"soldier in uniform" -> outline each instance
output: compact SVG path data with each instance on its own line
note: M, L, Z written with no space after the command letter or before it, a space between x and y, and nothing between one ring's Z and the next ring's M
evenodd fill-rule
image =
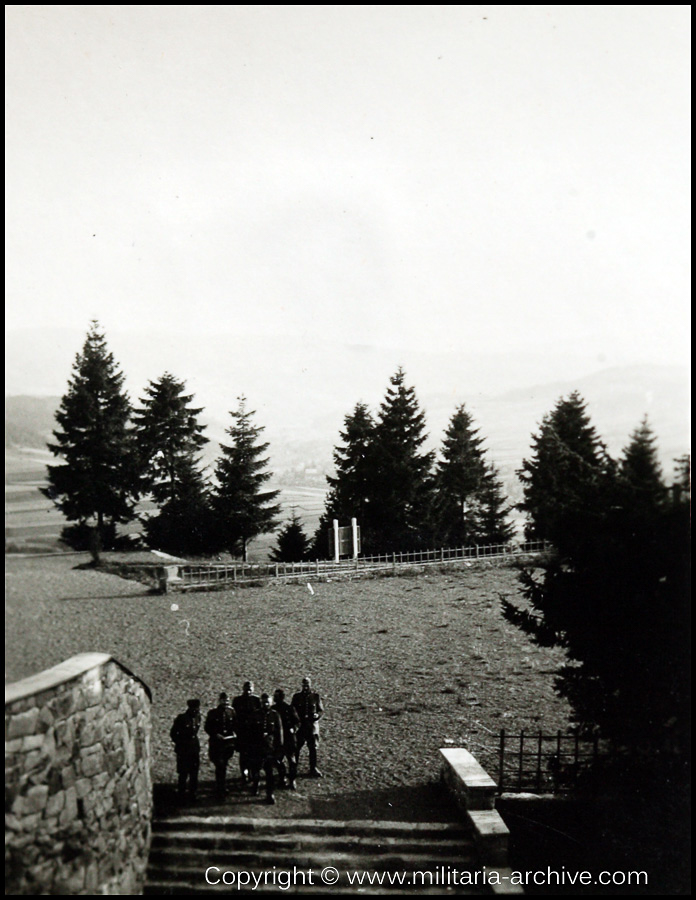
M243 684L242 694L235 697L232 702L236 718L237 745L239 754L239 765L243 783L249 780L250 774L249 749L249 723L251 718L261 707L261 702L259 697L253 693L254 687L252 682L248 681Z
M319 742L319 719L323 716L324 710L319 694L311 690L311 680L308 676L302 679L302 688L300 692L293 694L292 705L296 710L300 719L300 725L297 736L297 758L299 763L299 753L306 742L308 748L310 770L308 776L318 778L323 776L317 767L317 746Z
M296 709L289 703L285 702L285 692L279 688L274 691L273 698L274 702L272 708L280 715L282 726L282 743L279 757L277 761L282 784L287 774L289 789L296 790L295 783L297 772L297 734L300 724L299 716ZM288 764L286 770L285 759Z
M264 769L266 781L266 803L275 804L273 792L274 784L273 770L282 751L282 724L279 714L271 708L270 697L265 693L260 698L261 708L253 714L249 722L249 745L250 753L249 757L252 783L252 794L259 794L260 771Z
M235 713L229 702L227 693L221 691L217 706L209 711L207 715L204 728L209 737L209 758L215 767L216 785L216 791L219 796L224 796L227 767L233 755L235 747Z
M170 732L170 737L174 744L177 761L178 787L179 796L185 795L187 780L190 797L194 800L197 788L200 759L200 745L198 735L201 720L200 713L200 699L189 699L187 703L187 710L176 717Z

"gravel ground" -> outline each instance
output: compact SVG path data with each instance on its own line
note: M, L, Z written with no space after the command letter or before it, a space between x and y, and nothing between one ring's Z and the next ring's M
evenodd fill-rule
M523 729L553 731L568 724L568 706L552 692L553 673L563 659L558 651L535 647L500 614L499 593L512 595L518 590L515 570L482 565L439 573L340 582L266 586L217 592L152 596L144 585L92 570L74 568L88 557L6 558L6 680L16 680L84 651L108 652L142 678L153 691L154 780L171 785L175 766L167 732L175 715L184 709L187 697L200 696L204 709L214 705L219 690L238 693L244 680L253 679L259 692L281 686L290 694L299 688L302 675L309 673L326 706L318 762L326 777L317 781L301 778L297 795L286 794L271 814L337 817L428 818L443 802L435 787L438 777L438 748L466 744L489 771L495 775L497 736L501 727L514 734ZM214 772L206 758L202 767L204 800ZM250 798L236 794L231 800L244 813ZM300 772L307 769L306 755L302 756Z

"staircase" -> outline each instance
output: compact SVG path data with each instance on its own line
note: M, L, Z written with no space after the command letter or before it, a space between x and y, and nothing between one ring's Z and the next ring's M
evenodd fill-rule
M479 866L470 832L461 824L261 818L186 815L155 820L145 894L206 894L216 892L266 894L308 893L369 894L492 894L478 873L479 884L471 884Z

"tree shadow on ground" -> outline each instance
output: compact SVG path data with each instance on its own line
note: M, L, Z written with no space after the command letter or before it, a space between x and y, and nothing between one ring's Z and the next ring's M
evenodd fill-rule
M368 820L418 822L461 822L461 814L446 790L439 782L430 782L419 785L391 787L376 791L370 790L350 792L328 797L316 798L311 799L311 811L314 818L344 820Z

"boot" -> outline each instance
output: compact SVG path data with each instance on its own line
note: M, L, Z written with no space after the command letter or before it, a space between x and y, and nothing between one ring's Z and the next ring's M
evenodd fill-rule
M322 773L318 769L316 764L317 758L316 746L308 745L309 753L309 768L310 766L309 776L314 778L318 778L322 777Z

